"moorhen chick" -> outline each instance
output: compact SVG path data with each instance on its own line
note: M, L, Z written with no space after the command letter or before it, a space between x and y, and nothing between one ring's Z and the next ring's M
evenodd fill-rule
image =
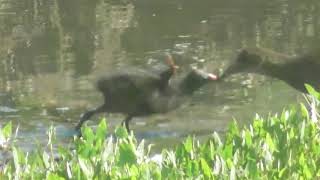
M155 68L149 71L144 70L135 68L126 68L125 71L121 70L115 71L106 76L100 77L96 83L96 87L104 96L104 101L109 101L113 103L119 103L115 106L121 106L121 103L125 103L127 100L131 100L133 98L138 98L141 96L146 96L148 92L151 92L156 90L163 91L168 87L170 78L175 73L178 66L176 66L170 54L166 52L165 57L165 61L166 65ZM97 113L104 112L104 106L100 106L92 110L90 110L81 115L80 122L76 125L76 130L79 130L84 122L88 120L92 116ZM132 107L123 108L124 111L128 111ZM122 102L114 102L119 100ZM139 91L138 88L143 88ZM136 101L137 104L141 103ZM108 100L105 99L108 98Z
M150 115L156 113L164 113L172 110L180 106L183 98L192 94L196 90L208 82L213 80L217 80L217 76L194 68L175 86L168 83L168 74L175 69L171 67L169 70L165 71L159 75L141 70L135 70L123 72L116 72L108 76L99 79L97 83L97 89L104 95L104 104L92 110L90 110L83 114L76 128L81 128L82 124L95 114L104 112L113 113L119 113L126 114L126 118L122 122L125 126L128 132L130 131L129 126L129 122L133 117Z
M256 73L276 78L285 82L296 89L302 92L306 92L305 83L309 84L319 90L320 80L320 56L315 54L311 55L307 55L295 57L291 57L269 50L268 49L267 54L271 54L276 55L278 59L281 58L282 62L278 63L272 62L262 58L262 56L258 55L256 51L250 52L250 50L244 49L238 55L235 61L231 63L223 73L220 78L221 79L225 78L233 74L243 72L252 73ZM264 52L267 50L263 50Z

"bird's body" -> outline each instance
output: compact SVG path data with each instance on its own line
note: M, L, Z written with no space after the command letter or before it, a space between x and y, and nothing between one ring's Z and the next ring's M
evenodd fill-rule
M157 94L162 94L162 91L166 91L169 81L162 79L160 75L139 69L129 69L124 72L118 71L110 74L110 75L100 78L97 82L97 89L103 94L105 103L105 108L107 108L109 113L121 113L125 112L133 116L140 116L152 113L152 109L148 109L148 100ZM147 107L145 108L139 108L141 107Z
M301 92L306 92L305 83L309 84L316 88L316 89L320 89L320 60L318 63L314 56L302 56L294 59L288 63L279 65L273 64L269 69L268 67L270 73L267 73L267 71L265 71L267 75L278 78L279 79L285 82Z
M184 97L191 94L203 85L210 80L217 80L217 76L194 69L189 73L175 86L170 84L169 81L175 70L174 65L169 63L170 66L157 73L153 71L148 71L134 68L113 72L106 76L100 78L97 82L97 89L104 95L104 103L100 106L83 114L76 128L79 129L85 121L95 114L104 112L111 113L121 113L127 115L126 119L123 122L129 132L129 122L133 117L150 115L156 113L164 113L172 110L176 108L181 104Z
M296 89L302 92L306 92L305 83L309 84L313 86L317 89L320 89L320 61L319 56L315 55L308 55L296 57L287 58L280 62L274 62L262 59L262 56L255 53L248 52L247 50L242 50L237 57L236 61L231 64L225 71L222 76L223 78L231 75L237 73L244 72L255 73L265 75L276 78L285 82Z

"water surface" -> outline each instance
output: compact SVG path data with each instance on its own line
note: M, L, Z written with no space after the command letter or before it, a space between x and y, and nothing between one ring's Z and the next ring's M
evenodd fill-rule
M34 0L16 1L0 1L0 120L1 126L9 121L13 121L15 127L19 126L19 143L27 149L32 149L37 142L46 143L46 132L51 125L56 126L58 139L63 143L71 139L74 126L77 122L81 113L103 102L100 94L94 90L94 81L101 75L116 69L121 69L131 66L142 68L149 68L159 63L158 55L168 52L173 54L182 74L192 65L217 73L235 58L239 48L247 46L256 46L273 49L285 54L294 55L303 53L316 45L319 34L320 1L300 1L278 0L265 1L229 0L173 1L169 0L153 1L141 0L131 1L63 0ZM192 134L201 137L206 137L215 131L223 133L231 121L235 119L241 124L249 123L256 113L266 116L271 113L275 113L302 98L301 94L281 81L259 75L247 74L238 74L227 79L226 82L209 84L200 90L182 107L169 113L134 119L130 124L137 136L160 146L170 146L180 139ZM125 116L116 114L106 114L111 132ZM96 126L98 121L89 121L89 126Z

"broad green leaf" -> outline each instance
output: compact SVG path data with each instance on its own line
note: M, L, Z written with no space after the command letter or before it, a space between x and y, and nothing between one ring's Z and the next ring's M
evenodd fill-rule
M90 162L80 157L78 157L78 159L79 165L82 171L86 177L87 179L91 179L93 176L94 170L93 172L93 167L92 167Z
M176 158L180 160L184 159L186 152L186 151L183 145L179 144L176 148L175 153Z
M58 148L58 152L60 156L65 158L66 156L70 156L71 154L70 155L70 150L64 147L60 146Z
M152 179L159 180L163 179L161 175L161 172L159 168L157 167L154 168L150 167L151 170L152 168Z
M248 166L249 172L251 177L256 178L258 177L258 172L257 165L255 161L250 160L248 163L247 168Z
M252 143L252 138L250 133L247 129L245 132L245 141L247 146L250 147L251 147Z
M308 110L303 103L300 103L300 107L301 111L303 117L308 118L309 118L309 111Z
M201 166L200 168L201 165L199 164L199 160L196 159L192 161L192 171L194 175L196 174L200 174L200 170Z
M81 129L83 130L83 134L82 132L83 139L88 141L93 142L94 136L93 130L89 127L85 126Z
M308 164L304 164L303 167L303 173L307 180L308 179L312 179L312 174L308 166Z
M132 164L136 163L137 159L136 154L136 152L133 145L129 143L124 143L124 142L119 145L119 153L120 155L119 160L119 164L122 166L126 164Z
M288 168L286 167L285 167L279 171L279 178L282 179L284 174Z
M10 120L3 128L2 130L3 134L5 137L6 138L7 138L11 137L12 133L12 123Z
M46 178L46 180L63 180L66 178L60 177L58 174L50 172L49 173Z
M193 173L192 168L192 161L189 159L188 159L184 162L184 166L186 167L184 167L186 174L188 177L192 177Z
M236 121L234 120L228 127L226 138L226 142L228 143L232 143L230 142L237 136L239 136L239 131Z
M313 96L319 100L320 100L320 96L319 92L316 91L313 87L308 84L305 84L305 86L307 90L308 93Z
M117 127L115 131L116 137L119 138L127 138L128 137L128 133L126 129L124 127L120 126L121 127Z
M233 154L233 145L231 144L227 144L229 145L224 146L223 152L223 156L225 159L232 158Z
M131 165L130 170L131 180L133 175L133 177L137 177L139 174L139 170L136 165Z
M302 166L303 167L305 163L305 158L303 153L302 152L299 158L299 162L300 166Z
M100 122L96 131L96 135L98 139L104 140L107 134L107 125L106 120L104 117Z
M193 149L193 137L192 139L189 135L188 137L183 144L184 144L185 151L186 150L189 154Z
M267 133L266 138L266 142L269 147L271 151L272 152L276 150L276 148L272 138L271 137L269 133Z
M207 163L203 158L200 159L201 167L202 171L207 178L211 177L212 171L208 164Z

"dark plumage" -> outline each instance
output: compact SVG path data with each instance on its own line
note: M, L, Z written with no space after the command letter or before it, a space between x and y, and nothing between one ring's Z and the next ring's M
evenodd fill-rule
M156 113L162 113L167 112L176 108L181 104L183 98L191 94L209 81L218 79L215 75L196 69L194 69L185 76L176 86L169 84L170 73L175 70L171 64L170 68L158 74L143 70L134 69L130 70L112 73L111 75L104 77L98 80L97 85L98 90L104 95L104 104L83 114L77 128L78 130L83 123L95 114L104 112L113 113L122 113L128 115L122 123L126 125L126 127L129 132L129 122L133 117L140 116L144 116Z
M242 50L238 55L235 61L230 64L224 72L220 78L225 78L233 74L242 72L255 73L261 74L276 78L285 82L296 89L302 92L306 92L304 84L307 83L318 89L320 84L320 60L318 55L308 55L296 57L280 56L282 62L277 63L262 59L262 57L255 52L250 52L246 50ZM269 53L276 54L269 51L267 52Z

